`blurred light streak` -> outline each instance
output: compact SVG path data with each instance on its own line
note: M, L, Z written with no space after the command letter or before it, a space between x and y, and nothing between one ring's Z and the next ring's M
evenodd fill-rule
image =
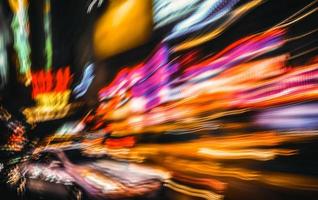
M318 47L314 47L312 48L307 50L303 52L296 55L291 56L289 59L290 60L297 58L312 52L318 49Z
M231 12L230 15L226 21L220 26L210 33L204 35L197 38L193 38L186 41L173 47L172 51L179 51L183 50L188 49L201 44L216 37L220 34L229 26L241 15L262 3L262 0L258 1L254 1L247 3L247 4L240 7ZM274 26L268 30L266 31L269 31L280 28L283 28L291 25L318 11L317 7L313 9L302 15L297 17L297 15L304 11L307 8L313 5L316 1L314 1L302 9L286 19Z
M317 179L301 175L286 173L273 172L261 171L255 171L247 169L234 168L228 167L224 165L213 165L212 163L204 162L197 162L186 160L176 159L175 161L169 160L165 161L163 165L172 170L182 173L186 172L191 173L193 177L200 174L210 177L217 177L221 179L220 177L232 177L244 180L253 181L258 181L267 184L280 187L301 190L317 190ZM167 162L173 162L174 165L169 166Z
M248 169L241 168L235 167L230 167L220 164L222 163L208 162L204 161L196 162L192 160L188 160L174 157L170 157L170 159L164 159L162 163L160 164L168 169L173 171L177 173L188 173L193 175L191 176L200 176L205 175L205 177L221 178L226 177L230 177L248 181L256 180L260 175L260 172ZM172 165L167 163L175 163Z
M233 66L238 62L244 62L270 51L274 50L279 47L280 47L285 43L282 39L283 33L284 35L284 30L277 29L266 33L261 34L257 34L246 37L230 45L223 50L221 52L202 62L186 69L184 77L188 78L192 78L194 76L204 75L204 78L195 78L201 80L199 79L209 78L213 76L217 75L221 72Z
M131 172L136 175L136 177L135 175L136 180L141 180L146 176L153 177L154 179L158 179L162 181L166 181L170 179L171 177L171 173L166 170L163 169L155 166L140 164L129 163L123 162L117 162L106 160L103 160L95 162L91 165L98 168L98 169L102 169L103 172L108 172L109 174L114 173L114 174L121 173L127 173Z
M7 50L7 45L8 45L10 40L9 31L7 28L7 24L6 26L4 19L4 16L0 13L0 19L1 17L0 24L0 75L1 79L0 88L2 88L7 84L8 78L9 66ZM2 12L3 12L1 8L0 7L0 12Z
M7 82L8 76L8 59L6 49L7 41L7 35L3 34L1 29L0 32L0 72L1 82L0 86L2 89Z
M139 65L131 70L131 72L127 69L122 70L112 83L100 91L100 99L110 99L110 101L102 104L97 110L98 115L104 115L103 120L107 119L118 120L127 118L127 122L113 123L110 126L115 134L119 134L119 127L121 126L128 132L132 131L127 129L127 123L134 127L133 132L140 132L144 127L180 119L192 117L208 111L218 111L221 113L217 113L207 118L212 119L235 113L231 111L223 114L222 109L228 109L231 105L231 101L225 101L238 91L243 90L251 84L259 79L263 79L277 76L285 71L284 64L288 56L286 55L276 57L252 62L244 64L237 64L228 57L227 60L234 63L225 68L220 69L217 76L213 76L208 79L199 78L200 82L186 82L177 88L171 87L172 82L176 82L168 77L174 72L169 70L169 66L164 64L167 61L161 61L157 67L167 69L164 73L169 73L166 79L162 79L163 87L153 94L159 94L158 98L153 96L140 96L139 92L151 90L159 85L151 82L147 85L146 81L160 71L156 69L152 68L151 76L142 75L137 79L131 80L133 72L138 70L140 71L148 68L147 64L143 65ZM238 57L236 62L243 61L239 59L250 59L257 56L274 49L282 45L281 37L284 32L280 30L276 30L263 34L254 35L243 39L227 48L212 58L216 59L221 56L225 57L228 53L234 57L245 48L247 53ZM210 58L201 64L188 68L183 76L185 80L190 78L194 79L215 66L217 69L224 62L224 58L221 63L215 62ZM147 63L151 63L154 60L161 58L166 59L164 47L159 49ZM118 101L125 93L132 96L123 104L118 104ZM136 84L140 86L136 95L130 93L130 88L134 89ZM165 104L162 108L160 105L170 101L176 101L170 105ZM254 52L248 47L252 45L256 45ZM156 108L154 110L144 114L142 113L152 108ZM114 106L115 109L110 110L108 106ZM209 66L208 61L214 64ZM214 103L209 102L214 98ZM132 117L126 118L133 113ZM113 98L117 95L119 99ZM146 89L141 90L141 86ZM158 129L159 133L163 129ZM205 102L210 105L204 105ZM182 107L187 108L185 111ZM194 123L193 126L199 125ZM155 99L155 103L151 102ZM235 51L231 50L233 47ZM179 96L172 96L175 94ZM150 104L150 107L146 106Z
M282 149L283 150L277 149L270 149L262 150L256 149L240 150L236 150L230 151L232 150L226 150L226 151L214 149L206 148L203 147L198 149L198 153L204 155L206 155L214 159L250 159L264 161L275 159L276 155L285 156L295 155L295 151L294 150Z
M264 127L268 127L278 129L313 129L317 128L318 117L316 117L318 114L316 110L318 105L313 103L309 103L311 104L292 105L281 107L274 108L270 109L266 109L257 115L256 114L255 124L260 125Z
M180 184L173 181L169 181L164 184L164 185L169 188L178 192L192 196L197 197L203 198L209 200L219 200L223 199L223 195L217 194L207 190L199 189L195 189L195 188L183 185Z
M288 42L300 39L304 37L317 32L318 30L318 28L314 29L310 31L300 35L290 38L286 40Z
M177 1L171 0L154 0L153 4L154 26L155 29L158 29L170 24L181 19L196 10L199 5L201 1L202 0L181 0Z
M126 118L126 120L119 122L114 121L108 126L114 135L121 136L128 134L152 131L157 132L178 130L178 127L194 131L209 130L205 128L200 128L199 120L210 120L219 118L223 116L242 113L254 108L256 101L246 101L247 96L257 97L263 93L270 94L265 90L275 90L279 89L284 92L286 86L285 82L295 81L299 75L306 77L309 80L313 79L313 72L317 67L315 64L308 66L291 69L285 67L286 55L282 55L274 58L260 60L245 64L236 66L228 70L211 79L211 83L205 82L199 83L193 86L203 85L192 91L191 87L186 90L188 94L182 97L186 99L181 99L170 105L159 106L163 101L156 104L156 108L146 113L142 113L145 105L147 104L147 98L140 98L135 104L142 107L137 109L130 104L134 102L134 97L120 108L110 111L106 109L99 110L99 115L104 115L103 120L108 119L117 120ZM297 98L303 98L304 92L313 93L312 86L305 90L300 89L300 93ZM198 118L192 118L208 111L217 113ZM241 110L225 112L221 109L233 109L233 106L245 108ZM194 119L188 120L189 126L185 126L185 122L180 123L174 121L182 119ZM263 98L258 100L262 105L272 103ZM288 93L281 93L290 98L295 98ZM302 78L302 82L307 84L311 83ZM265 98L278 98L272 95ZM167 122L175 122L171 124L162 125ZM290 84L290 88L298 85ZM285 99L280 98L279 101L285 101ZM213 98L215 103L209 102ZM206 101L210 105L203 105ZM307 97L312 100L312 95ZM278 85L284 84L282 88ZM247 90L244 88L255 88ZM248 67L253 65L255 68ZM102 114L106 111L107 115ZM278 87L272 87L277 84ZM231 84L226 87L227 84Z
M156 144L142 145L140 144L133 148L122 151L110 151L107 153L113 157L126 158L131 158L133 157L138 158L157 159L165 157L188 158L188 159L195 158L203 160L212 160L214 161L228 159L244 159L265 160L269 160L273 159L277 156L288 156L296 154L297 151L288 149L268 148L285 144L310 140L318 137L318 134L314 132L292 133L287 133L289 132L279 134L277 133L266 132L262 133L256 133L227 136L216 136L204 139L198 139L194 141L180 143L166 144ZM218 150L216 151L207 153L213 153L212 157L208 155L202 155L200 150L210 148Z
M58 128L53 137L60 136L58 137L62 137L70 135L76 134L82 130L82 128L77 121L73 122L68 122L64 124L59 128Z
M180 128L188 130L189 132L193 132L201 130L211 130L216 129L216 125L205 127L204 128L204 124L199 120L210 120L226 116L236 114L243 113L247 110L235 110L224 112L220 112L206 116L206 118L200 118L191 120L190 117L197 115L204 112L208 112L208 109L201 109L197 108L197 110L193 108L191 112L186 112L183 114L178 111L178 115L172 114L177 110L171 110L171 112L161 116L161 117L154 115L156 118L156 120L152 120L153 117L147 115L134 116L127 119L127 121L118 122L114 122L108 126L111 131L112 131L112 135L117 136L122 136L134 134L139 134L145 132L153 132L158 133L166 131L171 131L180 129ZM168 122L173 122L175 123L165 124ZM180 122L176 122L177 119ZM182 109L180 107L180 112Z
M85 68L81 82L73 89L73 93L74 93L77 95L74 97L78 98L82 97L87 91L92 82L95 77L94 72L94 64L90 64Z
M264 172L260 179L262 181L268 184L281 187L299 190L304 190L317 191L318 189L318 179L316 178L311 177L302 175L274 172Z
M227 19L223 22L221 26L217 27L216 29L211 32L197 38L191 39L192 40L187 40L184 42L180 44L173 47L172 51L174 51L174 52L183 50L191 48L213 39L218 36L241 16L243 15L263 2L263 0L256 0L245 4L237 8L230 13Z
M317 0L314 0L309 4L289 17L279 23L268 30L270 30L278 28L283 28L297 22L310 15L317 11L318 11L318 8L315 8L299 16L296 16L300 14L308 8L312 6L316 3L318 2Z
M97 2L97 7L100 7L104 1L105 0L91 0L91 2L88 7L87 12L88 13L90 13Z
M212 190L217 192L218 193L222 193L225 191L227 184L218 180L210 178L199 178L186 175L177 173L174 173L173 175L173 179L179 181L177 182L186 183L194 184L197 186L203 187L208 189L212 189Z
M46 57L46 70L48 70L52 67L52 63L53 49L52 45L51 26L51 0L45 0L44 3L44 18L43 16L44 23L45 41L45 50L44 54Z
M313 1L298 11L289 17L284 20L277 25L280 25L286 22L295 17L299 14L306 10L306 9L311 7L312 6L316 3L318 2L318 0L313 0Z
M134 137L130 136L122 138L108 138L110 139L106 140L106 144L108 148L130 148L134 146L135 146L136 142Z
M207 0L203 2L202 2L191 16L183 20L174 26L173 30L171 32L164 40L166 42L181 36L192 32L197 31L211 24L221 18L229 12L239 1L240 0L229 0L223 1L225 0L211 1Z
M297 101L301 99L303 101L317 98L317 90L315 89L317 86L315 82L315 75L317 72L317 64L310 65L292 69L286 74L273 79L270 79L258 85L254 86L249 89L235 95L235 101L233 101L233 105L241 107L263 107L278 104L288 103Z
M273 108L267 109L260 113L258 116L264 118L262 117L270 118L274 117L275 118L296 117L306 117L306 116L310 117L314 117L318 115L318 104L314 103L306 103L308 104L290 105L282 107Z
M31 51L29 41L28 42L29 33L28 10L28 0L9 0L9 4L14 14L13 17L11 25L13 31L14 39L14 47L17 53L19 61L19 72L24 75L26 76L26 82L24 82L28 85L31 80L31 71L30 73L31 66L31 62L30 57Z
M85 175L83 174L84 181L93 186L97 188L102 190L102 191L106 193L106 191L111 193L112 192L117 190L118 191L122 186L117 184L109 179L103 177L93 173L86 172ZM95 193L93 190L90 192Z
M169 50L166 45L160 45L155 51L153 55L149 57L145 63L138 64L130 69L129 68L125 68L119 72L117 76L115 77L113 82L108 85L100 90L99 95L100 100L105 100L103 99L111 98L116 95L121 95L133 86L137 87L139 83L140 84L145 84L144 82L151 77L156 77L154 78L158 80L152 80L155 81L159 81L162 79L157 76L161 75L164 77L162 81L167 81L165 77L167 76L167 72L173 71L172 73L176 70L168 65L168 56ZM160 72L161 68L163 68L163 72Z

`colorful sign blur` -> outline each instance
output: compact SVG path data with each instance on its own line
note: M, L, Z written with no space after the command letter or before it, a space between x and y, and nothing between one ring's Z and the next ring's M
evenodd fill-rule
M71 109L72 105L68 103L70 96L71 92L69 88L72 78L70 67L64 67L66 68L61 68L55 73L50 70L48 71L41 71L32 73L32 98L36 101L36 106L34 107L24 109L23 112L26 117L28 122L31 123L37 122L57 119L65 117Z

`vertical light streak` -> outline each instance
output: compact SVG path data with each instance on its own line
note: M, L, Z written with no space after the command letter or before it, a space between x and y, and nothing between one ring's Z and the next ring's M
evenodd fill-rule
M30 46L28 39L29 35L29 29L28 14L27 16L28 10L28 0L9 0L10 5L12 10L14 14L11 25L13 31L14 39L14 47L17 52L18 57L19 61L19 73L26 76L26 82L27 86L30 83L31 79L31 75L30 71L31 65L30 55L31 51Z
M0 75L1 79L0 88L3 88L6 83L7 83L8 69L8 60L7 49L6 49L8 41L7 41L9 36L8 35L7 30L4 29L5 27L4 24L1 23L0 26L4 27L2 30L1 28L0 31ZM1 13L1 9L0 11Z
M51 15L50 17L51 9L51 4L50 0L45 0L44 5L44 23L45 41L45 53L44 51L46 58L46 67L45 65L46 70L49 70L51 68L52 64L52 60L53 52L52 45L51 26Z

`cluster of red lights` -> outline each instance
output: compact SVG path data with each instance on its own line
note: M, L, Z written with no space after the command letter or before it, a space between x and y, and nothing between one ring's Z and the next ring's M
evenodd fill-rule
M32 73L32 96L33 98L40 94L52 92L57 92L55 93L67 91L68 89L72 79L70 68L69 66L65 68L61 68L55 73L50 70L46 71L42 70L41 71Z

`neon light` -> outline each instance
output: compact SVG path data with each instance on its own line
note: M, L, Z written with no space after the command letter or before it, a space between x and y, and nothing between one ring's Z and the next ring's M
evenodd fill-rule
M223 23L218 27L210 32L194 39L192 38L184 42L173 47L173 51L175 52L191 48L197 46L215 38L218 36L232 24L242 16L263 2L263 0L254 0L256 1L251 1L237 8L231 12L229 17L228 17L224 23Z
M76 98L82 97L87 91L92 82L95 77L94 72L94 64L89 64L91 65L88 65L84 72L83 77L80 83L75 87L73 91L76 95Z
M70 91L68 90L64 92L54 92L41 94L37 95L35 101L36 99L37 105L38 107L49 108L57 108L66 106L70 97Z
M36 107L27 108L23 110L23 113L26 117L28 122L31 123L50 120L59 119L64 117L68 115L68 113L76 106L68 103L70 96L71 90L66 90L68 91L60 92L54 92L38 94L35 99L36 103Z
M201 4L194 14L188 18L182 21L175 26L173 30L176 31L177 31L188 28L193 25L203 20L214 11L218 7L221 2L222 4L222 0L217 1L213 1L207 0L205 2L201 3Z
M225 15L234 7L239 0L223 1L224 0L214 1L206 0L206 1L202 3L193 15L177 24L173 29L171 33L164 40L164 41L168 41L189 33L196 31L205 27L211 24Z
M0 88L3 88L6 83L7 83L8 69L8 64L6 48L7 42L7 34L2 34L2 31L4 30L0 30L0 75L1 79Z
M52 58L53 54L52 45L51 28L50 17L51 7L50 0L45 0L44 5L44 23L45 41L45 52L44 52L46 56L46 68L47 70L51 68L52 64Z
M71 75L70 68L68 67L64 69L60 69L57 71L56 78L56 82L57 82L54 90L57 92L65 91L69 86L72 78L71 79Z
M164 71L169 71L167 72L172 73L176 70L176 66L171 67L168 63L168 55L169 51L167 45L161 45L155 52L147 61L136 66L131 69L125 68L121 71L119 73L114 80L110 85L100 90L99 95L100 101L105 99L114 97L115 95L119 95L125 92L135 86L134 92L134 96L141 93L137 88L146 84L143 82L148 82L151 80L158 78L158 74L162 73L161 68L164 68ZM167 77L164 74L165 82ZM153 79L150 78L153 77Z
M32 74L32 97L36 102L36 106L31 108L27 108L22 111L26 117L28 122L31 123L48 120L57 119L65 117L74 106L68 103L70 97L71 91L68 89L72 79L70 68L66 67L67 68L60 68L55 74L51 71L43 71L36 72Z
M9 2L12 10L14 14L11 25L14 35L14 47L17 52L18 57L20 66L19 70L21 74L26 75L30 72L31 63L30 56L31 51L28 39L29 35L28 20L28 1L26 0L10 0ZM31 77L26 77L29 78Z
M200 0L180 0L176 1L170 0L155 0L154 3L154 15L155 29L161 28L161 27L171 23L178 20L183 17L188 15L196 9L200 4Z
M65 68L61 68L55 73L57 74L53 74L52 71L44 71L36 72L32 74L32 88L33 86L32 95L34 99L38 94L42 93L55 92L62 92L68 90L72 78L69 66Z
M40 107L27 108L23 110L23 114L26 116L28 123L32 123L45 121L59 119L66 117L73 107L71 104L66 105L68 106L61 107L58 109L53 109L47 110Z

